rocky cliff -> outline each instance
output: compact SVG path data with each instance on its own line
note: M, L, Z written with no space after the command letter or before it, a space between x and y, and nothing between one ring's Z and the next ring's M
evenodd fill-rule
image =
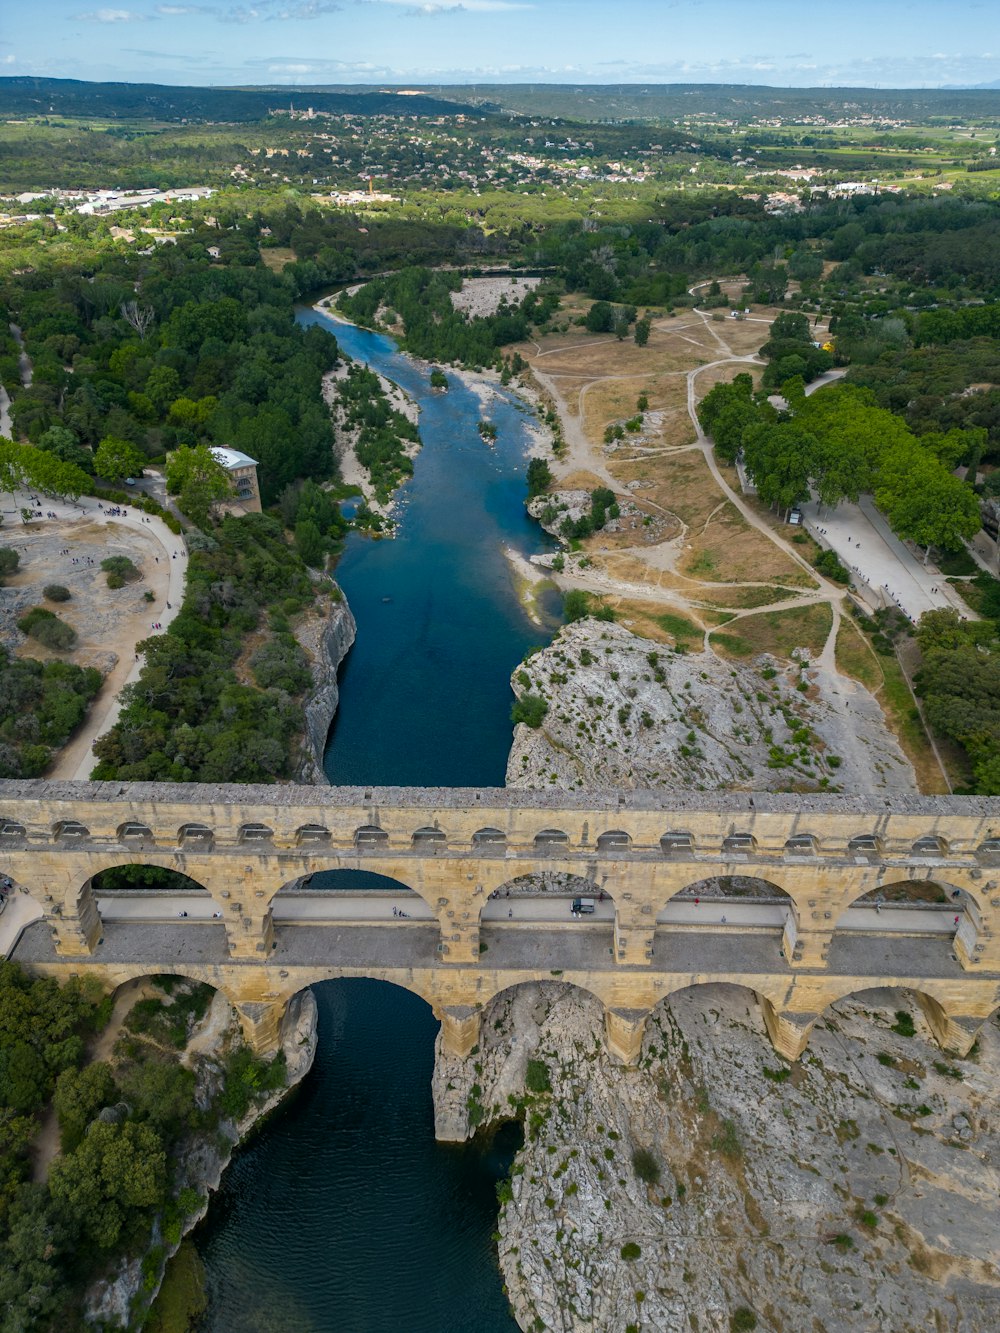
M586 618L564 627L549 647L535 654L514 673L511 685L518 698L530 693L544 699L549 708L539 727L517 726L506 775L507 786L536 789L611 791L635 787L680 791L745 790L916 791L915 777L873 696L858 684L841 679L833 682L801 653L790 664L763 656L750 663L727 661L707 652L680 654L617 625Z
M1000 1235L996 1203L1000 1154L1000 1026L992 1019L969 1060L941 1056L911 998L901 992L873 991L835 1005L818 1024L802 1061L789 1067L774 1055L754 995L733 986L698 987L679 993L653 1011L638 1067L623 1069L603 1052L601 1006L583 992L551 982L505 992L486 1008L481 1048L466 1062L439 1052L436 1097L439 1114L485 1124L522 1114L527 1136L508 1185L501 1189L499 1260L521 1329L563 1333L729 1333L733 1329L922 1333L927 1329L986 1333L1000 1327Z
M312 615L297 627L295 634L310 660L314 686L303 705L305 728L300 759L295 772L295 782L305 785L325 785L327 780L323 767L323 758L329 733L339 702L338 675L339 667L356 638L356 623L349 606L338 587L339 599L325 603L326 614Z

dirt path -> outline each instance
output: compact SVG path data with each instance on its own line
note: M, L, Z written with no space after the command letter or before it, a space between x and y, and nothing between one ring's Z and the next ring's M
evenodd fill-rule
M216 991L207 1013L189 1042L181 1060L183 1066L190 1067L193 1059L209 1050L218 1050L221 1038L234 1021L234 1011L227 997L222 992Z
M124 984L117 993L108 1024L93 1044L89 1054L89 1063L110 1061L115 1043L120 1035L126 1019L133 1006L140 1000L154 994L160 994L144 979L137 979ZM32 1145L32 1177L35 1183L44 1183L47 1179L52 1163L60 1152L60 1131L55 1110L51 1108L44 1118Z
M76 659L102 661L107 675L82 727L59 754L47 778L87 780L93 766L92 748L95 740L114 724L120 709L119 697L123 686L137 679L144 663L136 648L138 641L164 631L178 613L184 596L188 558L183 539L170 531L163 520L127 506L113 516L93 497L84 497L76 503L39 497L39 508L57 515L23 527L9 526L10 544L22 549L22 572L8 581L11 588L30 587L38 603L42 603L41 588L49 582L67 583L75 594L64 614L81 636ZM138 611L123 598L119 605L130 608L119 613L99 566L111 543L124 544L142 570L141 590L153 592L153 601L142 601ZM29 493L15 493L13 513L29 505ZM45 656L32 648L31 655Z

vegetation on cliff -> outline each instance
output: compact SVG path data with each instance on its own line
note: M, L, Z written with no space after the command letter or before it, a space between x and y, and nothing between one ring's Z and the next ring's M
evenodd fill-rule
M280 523L266 515L247 515L240 518L227 517L212 534L193 534L186 592L180 612L165 632L141 644L145 659L140 679L124 689L118 722L96 743L97 779L271 782L292 772L291 742L302 730L300 698L312 681L303 654L290 631L290 620L322 599L301 558L285 542ZM251 635L256 646L245 661L244 646Z
M85 1328L83 1292L96 1278L114 1272L126 1256L142 1257L143 1283L133 1313L138 1320L159 1277L164 1246L178 1243L183 1219L201 1206L202 1197L183 1182L185 1147L215 1132L223 1120L241 1117L255 1098L285 1084L284 1061L260 1062L235 1039L200 1064L180 1060L212 1000L213 990L170 975L150 980L106 1056L94 1059L94 1044L112 1016L111 997L81 983L29 978L16 964L0 960L0 1329L4 1333L36 1333L56 1327L71 1331ZM61 1150L47 1170L32 1166L57 1124Z

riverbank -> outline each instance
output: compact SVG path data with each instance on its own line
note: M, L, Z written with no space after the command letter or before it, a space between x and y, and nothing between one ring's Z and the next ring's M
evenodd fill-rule
M202 1200L199 1206L176 1223L173 1232L158 1218L154 1223L149 1250L143 1255L123 1260L111 1274L93 1284L85 1296L84 1317L108 1329L134 1327L139 1305L143 1311L155 1305L167 1266L185 1239L204 1220L234 1154L261 1126L308 1073L315 1057L317 1044L317 1006L312 992L306 989L290 1004L283 1026L280 1051L286 1065L285 1085L256 1100L241 1117L221 1120L210 1136L190 1138L178 1153L180 1165L175 1183L178 1194L190 1190ZM244 1045L236 1017L225 998L217 994L203 1023L195 1031L180 1059L195 1071L198 1105L208 1106L220 1095L225 1057Z
M529 419L527 457L552 457L554 434L542 419L545 403L537 388L526 376L510 387L503 385L499 371L488 369L475 371L456 366L438 367L425 359L402 351L413 366L429 378L431 371L439 367L451 379L459 381L478 401L481 419L489 419L491 408L499 401L509 402L511 397L520 399L526 406ZM342 479L346 484L356 486L362 491L369 508L391 522L397 501L383 503L378 501L367 470L359 462L355 452L356 432L347 431L341 436L343 443L338 450L338 460ZM369 366L377 376L392 408L405 416L415 425L419 424L421 408L406 391L373 367ZM332 293L313 303L312 309L334 323L356 329L360 327L345 318L336 308L337 293ZM347 364L342 364L323 377L324 400L332 412L336 411L337 383L347 375ZM414 458L419 450L418 446L406 448L407 457ZM393 337L388 330L374 329L380 336Z

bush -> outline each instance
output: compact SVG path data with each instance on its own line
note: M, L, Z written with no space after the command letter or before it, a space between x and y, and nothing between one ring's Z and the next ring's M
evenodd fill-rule
M818 571L834 581L847 585L850 581L850 572L842 563L834 551L829 549L820 552L814 560L814 566Z
M0 548L0 587L7 577L17 572L19 567L19 552L10 548Z
M638 1259L641 1255L641 1248L639 1244L635 1242L627 1242L621 1248L620 1253L622 1260L631 1261Z
M35 607L18 620L18 628L44 646L56 651L67 651L75 645L77 638L75 630L57 617L54 613L44 608Z
M758 1321L755 1312L747 1307L738 1307L730 1317L730 1325L731 1333L750 1333L757 1328Z
M114 589L120 588L128 582L133 582L141 577L140 571L127 556L118 555L105 558L101 563L101 568L107 575L107 587Z
M549 1072L545 1062L539 1059L529 1059L527 1066L525 1084L528 1091L539 1094L551 1092L551 1084Z
M57 584L48 584L43 589L43 595L48 600L57 603L63 603L71 599L71 593L65 586Z
M895 1015L896 1021L891 1030L901 1036L909 1038L915 1036L915 1028L912 1015L905 1011L897 1011Z
M511 711L511 719L514 724L522 723L533 729L539 728L548 711L548 703L538 695L526 694L515 702Z
M637 1177L647 1185L651 1186L657 1184L661 1177L661 1169L659 1164L652 1152L645 1148L638 1148L633 1151L632 1158L632 1164Z

